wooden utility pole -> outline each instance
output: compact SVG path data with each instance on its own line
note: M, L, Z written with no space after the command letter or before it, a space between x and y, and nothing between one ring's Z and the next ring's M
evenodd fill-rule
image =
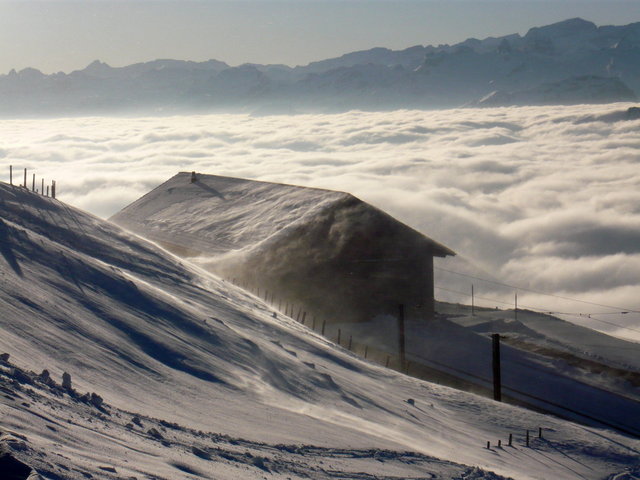
M501 401L501 375L500 352L500 335L496 333L497 334L492 334L493 360L492 362L493 372L493 388L494 400Z
M403 371L405 363L405 332L404 305L399 303L398 328L399 356L400 356L400 371Z
M475 285L471 284L471 316L473 316L475 315L474 308L474 286Z

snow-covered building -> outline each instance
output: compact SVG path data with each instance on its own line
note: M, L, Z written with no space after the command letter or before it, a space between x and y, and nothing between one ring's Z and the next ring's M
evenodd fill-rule
M191 173L178 174L110 218L116 224L158 243L179 256L191 257L206 268L237 283L261 290L261 295L283 307L295 305L295 313L302 311L328 322L349 322L366 321L381 315L397 315L399 304L404 305L407 319L428 319L433 316L434 304L433 258L455 255L453 251L348 193L219 176L198 174L194 182Z

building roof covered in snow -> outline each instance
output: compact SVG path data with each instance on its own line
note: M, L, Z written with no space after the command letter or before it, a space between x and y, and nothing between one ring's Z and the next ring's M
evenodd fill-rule
M456 255L453 251L416 231L376 208L365 203L350 194L336 191L212 175L197 174L195 182L191 182L191 173L183 172L176 175L110 218L113 222L151 239L183 249L185 253L214 255L250 247L284 233L289 229L316 221L322 212L342 206L359 204L371 215L377 216L404 229L416 237L438 257Z
M319 189L200 174L193 180L190 173L180 173L112 217L112 221L161 245L181 256L192 257L206 269L244 286L276 294L287 303L328 321L364 321L383 315L396 315L399 303L406 306L409 318L432 318L434 302L433 258L455 254L451 250L402 223L384 212L346 193Z

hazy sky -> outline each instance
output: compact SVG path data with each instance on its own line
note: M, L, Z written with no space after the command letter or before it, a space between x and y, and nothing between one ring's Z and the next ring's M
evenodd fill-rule
M472 0L276 0L128 1L124 0L58 1L0 0L0 73L31 66L48 73L83 68L96 58L115 66L162 58L170 58L202 61L213 58L235 65L247 62L301 64L376 46L399 49L419 44L423 45L458 42L470 37L482 38L513 33L525 33L530 28L578 16L599 24L626 24L640 20L640 0L553 0Z

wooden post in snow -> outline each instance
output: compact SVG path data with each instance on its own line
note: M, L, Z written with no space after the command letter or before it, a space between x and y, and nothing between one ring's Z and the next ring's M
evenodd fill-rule
M350 335L349 338L348 346L348 350L351 350L352 346L352 335Z
M44 178L42 178L41 183L41 195L44 195L45 188L44 185Z
M51 197L55 199L56 197L56 184L55 180L52 180L51 191Z
M326 320L323 320L321 331L321 335L324 336L325 334Z
M24 175L23 186L26 190L27 186L27 168L24 168Z
M492 334L492 350L493 356L492 360L493 374L493 390L494 400L501 401L501 376L500 353L500 335L496 333L497 334Z
M515 303L514 316L514 320L516 320L517 322L518 310L518 301L517 290L515 293Z
M33 173L32 180L32 192L35 192L35 173Z
M10 185L13 185L13 172L12 165L10 165Z

